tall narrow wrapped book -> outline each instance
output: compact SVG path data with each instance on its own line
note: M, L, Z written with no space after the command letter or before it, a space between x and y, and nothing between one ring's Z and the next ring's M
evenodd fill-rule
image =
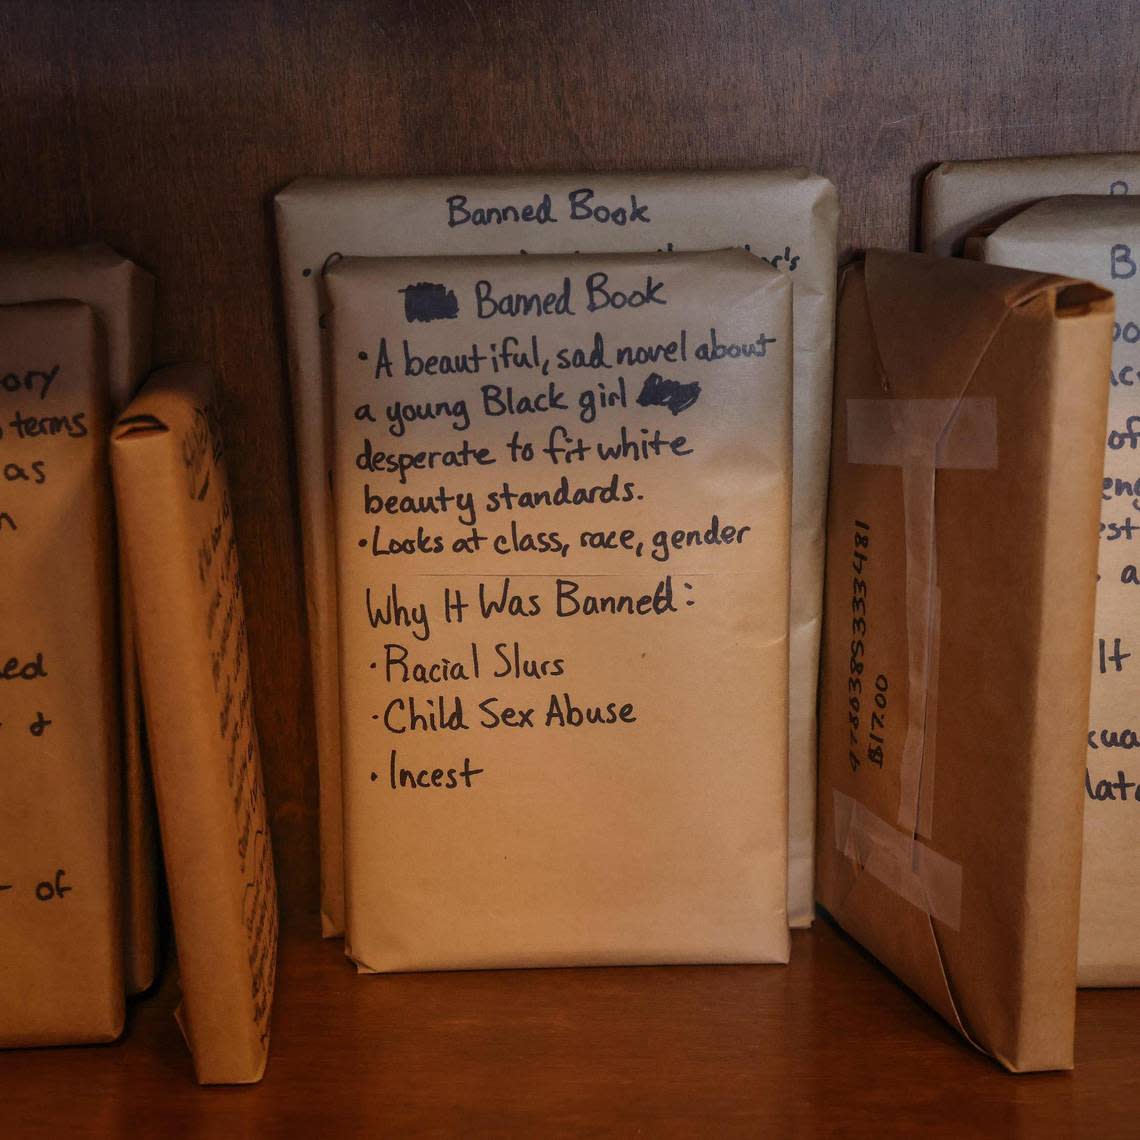
M837 921L975 1045L1015 1071L1072 1067L1084 764L1104 430L1113 317L1112 295L1090 283L959 260L874 251L846 274L840 300L821 708L819 900Z
M114 578L114 540L106 443L109 409L98 323L90 307L74 302L0 306L0 559L5 585L0 602L0 936L0 1046L112 1041L123 1028L124 998L121 891L120 754Z
M1109 419L1104 445L1096 622L1091 651L1093 685L1089 718L1078 979L1081 985L1140 985L1140 894L1133 888L1140 875L1140 769L1131 759L1131 752L1140 746L1140 692L1135 655L1140 647L1140 554L1140 474L1135 459L1140 430L1140 197L1109 197L1063 197L1044 200L968 243L966 249L987 262L1087 278L1115 292L1116 312L1111 370L1102 377L1109 393Z
M0 251L0 303L44 302L67 298L89 305L98 329L98 347L112 415L122 411L150 365L154 279L134 263L104 245L94 244L72 249L48 251ZM116 667L121 668L123 795L123 871L125 878L123 909L126 984L129 992L139 992L151 986L157 970L157 852L152 792L145 764L136 664L126 591L120 566L120 655Z
M155 372L118 421L112 436L112 459L117 505L130 574L143 692L182 990L179 1018L201 1083L248 1083L260 1079L266 1063L277 946L277 901L252 695L238 556L214 386L204 365L180 365Z
M319 748L323 925L329 936L343 930L343 864L341 772L337 690L337 632L330 474L330 379L322 361L320 271L331 255L398 256L651 252L746 247L786 275L792 287L794 314L793 484L789 718L789 917L794 926L811 922L817 681L830 406L838 205L830 182L803 169L745 172L558 174L402 179L299 179L277 195L276 210L297 443L306 586Z
M717 253L428 259L342 259L329 268L346 811L347 953L370 971L640 963L786 961L788 593L791 492L791 312L789 280L744 250Z

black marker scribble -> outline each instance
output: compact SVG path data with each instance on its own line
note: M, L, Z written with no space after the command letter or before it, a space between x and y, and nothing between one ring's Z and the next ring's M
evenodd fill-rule
M636 402L642 407L659 406L667 407L674 416L695 404L701 392L699 382L683 383L665 378L659 372L652 372L647 376Z
M421 282L398 290L404 294L405 319L409 322L429 322L441 319L456 319L458 315L458 301L454 291L447 289L446 285L427 282Z

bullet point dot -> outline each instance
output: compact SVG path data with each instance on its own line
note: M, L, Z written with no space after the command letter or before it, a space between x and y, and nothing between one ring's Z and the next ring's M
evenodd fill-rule
M312 268L304 268L302 271L302 276L307 278L307 277L311 276L312 272Z
M379 718L379 714L372 714L372 715L371 719L376 720L380 719Z
M378 778L378 774L374 771L372 772L371 773L371 779L374 783Z
M368 540L365 538L361 538L358 543L358 546L362 548L366 547L368 544Z
M372 669L376 669L377 668L377 664L375 661L370 664L370 668Z
M368 359L368 355L366 351L359 351L358 354L358 359L362 361L366 361Z

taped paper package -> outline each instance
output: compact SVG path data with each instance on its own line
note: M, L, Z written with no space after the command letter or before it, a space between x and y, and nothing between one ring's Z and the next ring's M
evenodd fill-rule
M1087 278L1115 292L1116 314L1111 372L1104 375L1110 405L1104 451L1096 618L1092 649L1092 683L1085 784L1086 791L1078 979L1081 985L1114 986L1140 984L1140 897L1133 887L1140 873L1140 771L1129 752L1139 746L1137 652L1140 645L1139 572L1140 484L1135 456L1140 430L1140 219L1140 197L1062 197L1041 201L967 245L973 254L988 262Z
M1112 295L1089 283L958 260L874 251L845 275L839 309L821 704L818 899L838 922L971 1042L1013 1071L1072 1067L1084 759L1089 695L1088 647L1093 631L1100 485L1113 315Z
M942 163L925 177L922 198L922 248L929 253L948 255L961 252L966 237L979 227L996 224L1038 199L1062 195L1119 195L1140 194L1140 153L1118 153L971 161Z
M119 517L132 585L143 693L182 990L179 1018L200 1083L247 1083L259 1080L266 1064L277 945L277 901L252 697L236 542L213 384L204 365L180 365L156 372L117 422L112 437L112 460Z
M791 301L789 279L744 250L719 253L338 260L326 274L330 303L347 853L347 953L366 971L689 962L786 962L788 590L791 489Z
M108 403L98 324L90 307L73 302L0 306L0 472L0 556L5 588L0 603L0 988L0 1046L107 1042L120 1035L124 1013L121 888L120 753L114 577L114 543L106 446Z
M343 931L343 855L335 581L330 497L329 377L322 368L320 280L322 268L330 255L405 256L704 250L744 246L782 270L794 288L794 456L790 662L789 913L793 926L810 925L812 908L816 703L830 408L838 204L833 186L824 179L799 169L740 173L535 175L501 177L362 180L305 178L293 183L277 196L276 209L298 453L307 601L318 735L323 927L327 936Z
M150 364L154 279L143 270L104 245L95 244L73 249L53 251L0 251L0 305L68 299L88 304L95 316L105 385L109 389L112 414L123 410ZM157 970L157 856L153 800L143 750L137 675L126 588L120 569L120 664L122 675L123 844L125 968L128 993L142 992L152 984Z

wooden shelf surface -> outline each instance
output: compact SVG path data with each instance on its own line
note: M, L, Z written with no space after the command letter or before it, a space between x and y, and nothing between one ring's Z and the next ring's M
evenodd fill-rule
M270 1062L261 1086L199 1089L172 1014L177 989L171 970L156 993L135 1002L126 1036L118 1045L0 1053L0 1135L7 1137L101 1137L432 1136L756 1136L933 1137L1096 1136L1099 1140L1140 1135L1140 991L1083 991L1078 1001L1077 1068L1073 1073L1011 1076L969 1047L825 918L812 931L795 934L791 966L588 969L356 976L339 942L322 942L313 931L283 937Z

